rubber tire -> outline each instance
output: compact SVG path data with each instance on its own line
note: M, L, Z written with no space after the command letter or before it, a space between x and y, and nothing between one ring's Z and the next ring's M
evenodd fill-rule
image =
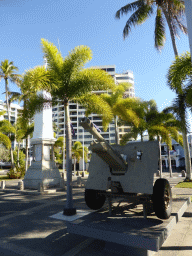
M99 194L99 190L87 189L85 189L85 200L86 204L89 208L93 210L97 210L101 208L104 204L106 199L106 196L101 194Z
M170 217L172 210L172 194L170 185L168 181L168 180L161 178L159 179L157 179L154 185L153 190L152 200L153 202L153 208L155 213L158 218L163 219L167 219ZM166 193L168 196L168 203L166 203L164 196Z

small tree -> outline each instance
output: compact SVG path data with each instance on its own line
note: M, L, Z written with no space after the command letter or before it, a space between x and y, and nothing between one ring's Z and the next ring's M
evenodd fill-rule
M76 171L76 163L79 163L80 159L83 158L83 150L84 152L84 161L87 162L88 154L88 148L84 146L84 149L81 142L77 141L76 141L72 147L72 153L74 161L74 174Z

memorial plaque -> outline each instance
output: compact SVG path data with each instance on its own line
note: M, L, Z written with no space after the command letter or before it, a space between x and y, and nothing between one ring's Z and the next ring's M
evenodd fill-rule
M42 155L42 145L35 145L35 160L37 161L41 161Z
M51 160L50 159L50 146L44 146L44 159L47 161Z

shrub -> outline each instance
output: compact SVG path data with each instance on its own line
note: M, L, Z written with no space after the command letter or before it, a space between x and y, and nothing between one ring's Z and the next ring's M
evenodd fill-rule
M25 166L20 166L22 167L15 167L15 169L10 169L10 170L7 174L8 178L13 179L19 179L24 177L25 173Z

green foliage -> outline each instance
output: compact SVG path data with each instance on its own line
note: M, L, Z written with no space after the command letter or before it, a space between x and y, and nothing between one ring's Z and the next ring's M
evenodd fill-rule
M19 153L19 165L22 167L26 166L25 165L25 153L24 155L23 151L20 150ZM13 155L15 166L17 166L17 146L13 152Z
M165 30L165 22L167 22L174 38L179 36L179 31L183 32L183 33L187 34L187 29L183 22L183 19L185 8L183 1L174 0L172 1L167 0L165 1L153 1L149 0L145 1L143 0L139 0L128 4L119 9L116 13L116 18L119 19L124 15L133 12L127 21L123 31L123 35L124 39L130 34L132 28L143 23L154 13L156 8L157 9L155 21L155 48L160 51L164 45L166 37Z
M0 143L3 143L4 146L9 149L11 148L11 141L9 137L7 136L9 132L10 133L15 133L15 129L8 120L3 120L1 121L0 122ZM0 114L0 116L4 114L4 111L1 111Z
M177 57L176 57L172 64L169 68L167 76L167 83L170 89L174 91L178 94L179 93L183 93L183 91L187 82L189 82L191 77L192 71L191 60L191 56L189 52L187 52Z
M162 11L159 7L157 10L157 14L155 24L155 47L160 50L164 45L166 39L165 34L165 22L162 15Z
M64 142L63 137L58 137L58 138L55 143L54 146L54 154L56 158L56 162L60 164L64 163L63 162L63 154Z
M85 145L84 148L83 147L81 142L77 141L76 141L72 147L73 156L77 161L78 163L83 156L83 151L84 149L84 160L87 164L88 156L88 149Z
M189 182L185 181L187 182L181 182L179 183L174 187L179 188L192 188L192 182L188 181Z
M23 166L20 167L16 166L15 169L10 169L10 170L7 174L8 178L13 179L19 179L24 177L25 175L25 167Z
M10 152L7 148L6 150L6 147L1 144L0 147L0 160L5 162L9 162L10 160Z
M16 179L14 178L18 179L24 177L25 173L25 154L20 149L19 154L19 165L20 165L18 168L17 155L17 148L13 151L13 155L15 167L13 170L13 168L11 169L10 170L7 174L9 178Z

